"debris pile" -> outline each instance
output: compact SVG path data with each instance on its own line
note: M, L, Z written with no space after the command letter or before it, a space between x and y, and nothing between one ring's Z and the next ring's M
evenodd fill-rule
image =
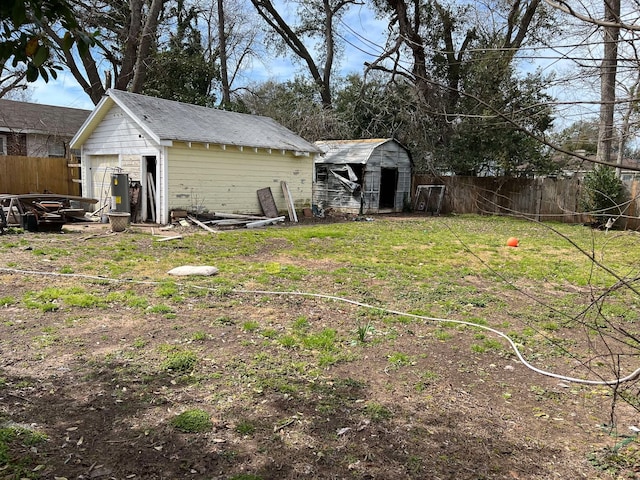
M252 215L225 213L221 213L199 214L197 218L183 210L177 211L171 211L171 224L163 228L168 230L178 227L188 227L197 226L211 233L217 233L223 230L242 228L257 228L284 222L286 217L284 216L271 217Z
M5 194L0 196L0 207L2 211L2 227L18 227L30 231L59 231L66 222L85 221L85 206L97 203L96 199L73 196L52 194Z

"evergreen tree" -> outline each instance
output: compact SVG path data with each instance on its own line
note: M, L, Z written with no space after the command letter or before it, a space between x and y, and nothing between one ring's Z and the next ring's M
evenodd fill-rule
M177 17L177 31L171 35L166 49L157 51L151 56L148 69L149 73L142 90L143 94L186 103L213 107L216 102L216 96L212 93L216 82L220 80L219 68L215 58L207 58L202 42L201 34L197 27L197 14L195 8L184 9L184 0L180 0L172 13Z

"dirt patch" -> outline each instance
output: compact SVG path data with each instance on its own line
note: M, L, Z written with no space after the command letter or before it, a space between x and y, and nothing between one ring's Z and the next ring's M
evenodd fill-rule
M46 434L47 440L36 445L14 444L11 456L28 460L30 474L43 478L112 479L285 479L306 478L329 479L609 479L617 476L603 471L589 455L620 443L638 417L621 403L612 419L610 389L575 385L531 373L505 347L474 351L469 345L481 341L473 329L374 315L367 318L357 306L316 298L226 293L181 287L174 297L159 296L157 284L100 282L71 276L56 277L0 271L0 298L20 299L0 307L0 419ZM25 297L53 286L66 289L78 286L107 303L94 306L71 306L63 301L49 311L26 304ZM42 271L46 264L31 251L66 237L29 235L28 246L18 244L2 253L1 266ZM171 424L176 415L193 407L210 413L212 430L196 434L182 433ZM282 240L261 246L256 255L280 263L297 264L283 253L288 243ZM196 353L195 367L181 372L164 367L173 353L186 351ZM107 235L108 226L76 227L71 236L102 235L102 249L123 238ZM635 478L640 461L615 474ZM130 299L148 300L142 308ZM358 328L369 327L359 339ZM615 420L617 431L606 428ZM308 259L299 265L311 269Z

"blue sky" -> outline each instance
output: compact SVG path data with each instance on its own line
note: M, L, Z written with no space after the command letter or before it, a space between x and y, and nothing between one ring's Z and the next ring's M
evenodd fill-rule
M356 72L362 74L364 62L375 60L383 48L387 31L387 22L376 18L368 6L353 6L347 13L338 29L344 37L344 55L337 60L340 75ZM91 110L95 107L88 96L80 87L69 72L61 72L56 80L46 82L39 80L32 85L30 102ZM263 60L254 60L251 66L244 71L243 78L239 78L234 87L243 86L251 82L260 82L269 80L284 81L291 79L297 73L306 73L304 68L282 57L271 57L265 53ZM520 65L523 71L532 71L539 67L545 69L545 73L560 71L561 65L554 59L539 58L534 61ZM558 110L556 127L562 127L564 122L572 123L586 112L576 112L575 105L570 113L566 108ZM562 85L560 90L552 89L551 94L566 98L566 85ZM575 84L572 92L579 96L573 100L587 97L589 92L581 91ZM532 52L531 56L537 55Z
M339 59L340 73L343 75L354 72L362 73L364 61L372 61L381 50L385 40L386 22L376 19L373 13L365 6L355 6L345 15L344 22L348 27L341 26L345 41L345 52L343 57ZM31 85L32 94L29 101L35 103L93 110L94 105L70 73L64 71L59 73L58 78L47 82L39 80ZM245 78L258 82L267 80L284 81L292 78L297 73L305 71L285 58L277 58L269 58L264 61L254 61L250 68L245 73Z

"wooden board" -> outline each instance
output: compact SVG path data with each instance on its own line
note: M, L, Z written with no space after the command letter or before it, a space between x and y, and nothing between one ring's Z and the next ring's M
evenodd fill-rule
M278 216L278 212L272 192L270 187L266 187L257 191L258 198L262 209L265 216L273 218Z
M295 210L293 199L287 184L285 181L281 181L281 186L287 205L289 216L290 222L298 222L297 214Z
M148 171L147 176L147 187L148 199L150 204L150 208L152 220L154 223L156 219L156 201L155 182L152 173Z

